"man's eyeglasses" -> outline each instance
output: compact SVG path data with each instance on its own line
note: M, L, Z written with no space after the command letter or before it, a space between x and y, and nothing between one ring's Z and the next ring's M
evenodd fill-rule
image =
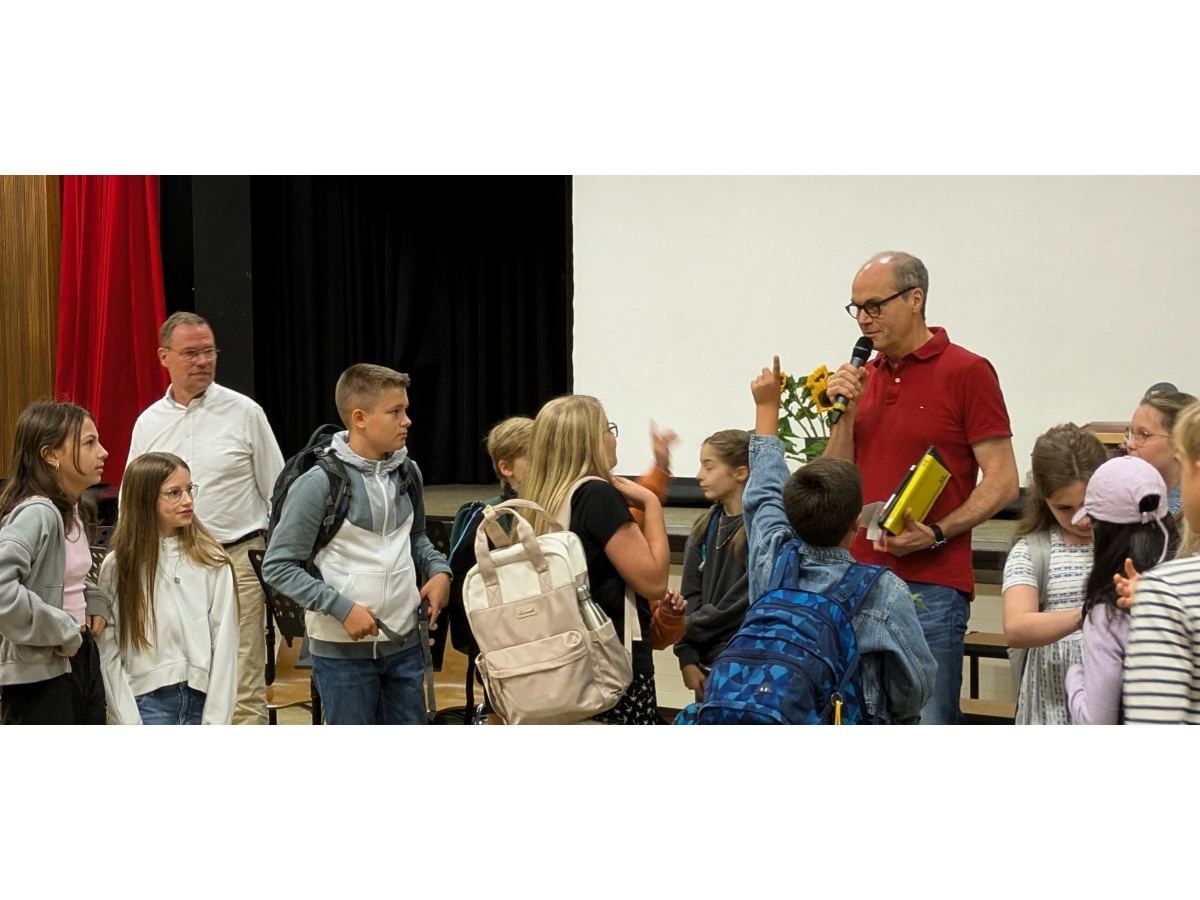
M845 308L848 314L857 321L860 312L865 312L872 319L878 318L881 314L884 305L917 288L917 286L910 286L884 299L876 301L868 301L860 305L849 303Z
M1127 428L1124 433L1125 441L1126 445L1131 445L1135 443L1139 445L1148 441L1154 438L1167 437L1171 436L1167 434L1159 434L1147 432L1143 429L1135 431L1131 428Z
M185 492L194 499L199 490L199 486L195 484L190 484L185 488L179 486L164 491L160 491L160 494L168 499L172 504L176 504L180 503Z
M212 347L203 349L189 349L181 351L173 350L173 348L167 348L189 362L199 359L216 359L219 352L218 348Z
M610 434L615 438L619 436L619 431L618 427L616 423L610 421L607 425L607 429Z

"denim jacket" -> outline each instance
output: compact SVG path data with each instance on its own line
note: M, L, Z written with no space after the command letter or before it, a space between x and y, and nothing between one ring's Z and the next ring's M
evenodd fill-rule
M937 666L920 628L913 599L905 582L888 569L870 590L853 622L861 658L863 695L869 717L895 722L914 719L932 694ZM744 520L748 544L749 595L753 604L766 591L780 547L789 540L798 539L784 512L781 490L790 475L784 459L782 442L775 436L752 435L750 445L750 476L743 496ZM854 558L842 547L818 547L802 543L801 588L826 595L832 592ZM887 702L880 710L881 690Z

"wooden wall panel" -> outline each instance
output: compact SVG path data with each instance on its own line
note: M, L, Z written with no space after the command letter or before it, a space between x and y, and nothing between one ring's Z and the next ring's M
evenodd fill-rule
M0 176L0 477L7 473L11 454L14 423L22 409L34 399L53 394L61 248L61 178L57 176Z

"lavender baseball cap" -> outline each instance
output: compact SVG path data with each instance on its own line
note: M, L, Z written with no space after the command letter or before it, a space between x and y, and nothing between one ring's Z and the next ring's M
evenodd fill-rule
M1133 456L1121 456L1110 459L1098 467L1088 482L1083 507L1072 517L1072 524L1077 523L1086 516L1114 524L1133 524L1154 522L1168 516L1167 488L1161 475L1149 462ZM1147 499L1152 495L1158 496L1156 505Z

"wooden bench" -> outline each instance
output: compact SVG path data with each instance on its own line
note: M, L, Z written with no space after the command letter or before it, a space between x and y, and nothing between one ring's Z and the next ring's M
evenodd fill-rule
M968 684L969 698L962 699L960 703L964 724L1014 724L1016 704L1010 701L984 700L979 698L979 658L987 658L1008 660L1007 641L1003 634L983 632L973 632L966 635L964 641L964 652L969 664Z
M988 700L968 698L960 700L960 705L964 724L1003 724L1012 725L1015 721L1016 703L1009 701Z

